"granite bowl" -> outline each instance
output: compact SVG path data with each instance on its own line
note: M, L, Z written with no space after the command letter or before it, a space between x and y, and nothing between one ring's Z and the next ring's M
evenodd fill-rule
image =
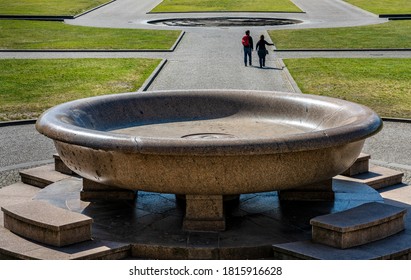
M126 189L179 194L206 195L227 195L293 189L329 179L347 169L355 161L362 149L365 139L378 132L383 123L376 113L364 106L342 100L319 96L279 92L227 90L190 90L116 94L77 100L59 105L45 112L37 122L36 127L39 132L52 139L63 162L80 176L102 184Z

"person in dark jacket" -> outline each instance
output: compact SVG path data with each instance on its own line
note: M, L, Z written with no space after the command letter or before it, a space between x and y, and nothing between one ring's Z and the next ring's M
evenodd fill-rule
M265 67L265 62L266 56L268 52L266 48L266 45L275 45L271 43L269 43L264 39L264 35L261 35L259 40L256 45L256 50L258 54L259 58L259 60L260 68Z

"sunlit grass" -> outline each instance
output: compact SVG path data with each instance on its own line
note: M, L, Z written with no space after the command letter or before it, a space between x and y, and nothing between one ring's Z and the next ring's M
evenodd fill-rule
M382 116L391 117L411 118L411 59L341 59L319 58L313 58L309 59L288 59L284 60L290 72L300 88L305 93L330 96L351 101L365 105L371 108Z
M411 0L344 0L347 2L357 6L361 8L376 14L411 14Z
M44 59L34 60L17 59L0 60L0 121L36 118L45 110L55 105L71 100L105 94L135 91L139 89L156 67L160 60L148 59Z
M40 15L60 16L64 15L66 16L70 15L73 16L97 6L109 2L109 0L0 0L0 15Z
M214 0L164 0L150 12L209 12L224 11L237 12L241 11L250 12L256 11L273 12L300 12L302 11L289 0Z
M357 27L331 28L311 29L289 30L273 30L269 31L270 36L278 49L382 49L411 48L411 21L403 20L405 21L392 21L382 24Z
M70 25L60 22L36 21L8 20L0 20L0 49L107 49L170 49L176 41L181 32L174 30L151 30L103 28L76 26Z

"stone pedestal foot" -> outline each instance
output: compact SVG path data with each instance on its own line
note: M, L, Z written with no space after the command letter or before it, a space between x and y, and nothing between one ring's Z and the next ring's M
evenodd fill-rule
M279 191L279 199L282 201L334 201L334 193L332 189L332 178L327 180L316 183L302 186L294 189L288 190Z
M186 195L186 212L185 217L183 223L183 229L189 231L225 231L225 220L223 208L223 195Z
M83 188L80 194L80 199L84 201L88 201L109 200L134 200L137 196L137 192L133 191L110 186L102 184L83 178Z

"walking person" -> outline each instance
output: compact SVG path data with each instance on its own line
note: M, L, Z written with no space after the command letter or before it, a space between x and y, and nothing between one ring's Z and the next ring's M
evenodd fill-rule
M265 64L266 56L268 53L267 48L266 50L266 45L275 45L271 43L269 43L264 39L264 35L261 35L259 40L256 45L256 49L259 57L259 60L260 68L265 67Z
M250 32L251 31L247 30L242 38L242 43L244 50L244 63L246 67L247 65L247 56L250 67L252 64L252 51L254 47L253 44L253 40L251 36L250 37Z

